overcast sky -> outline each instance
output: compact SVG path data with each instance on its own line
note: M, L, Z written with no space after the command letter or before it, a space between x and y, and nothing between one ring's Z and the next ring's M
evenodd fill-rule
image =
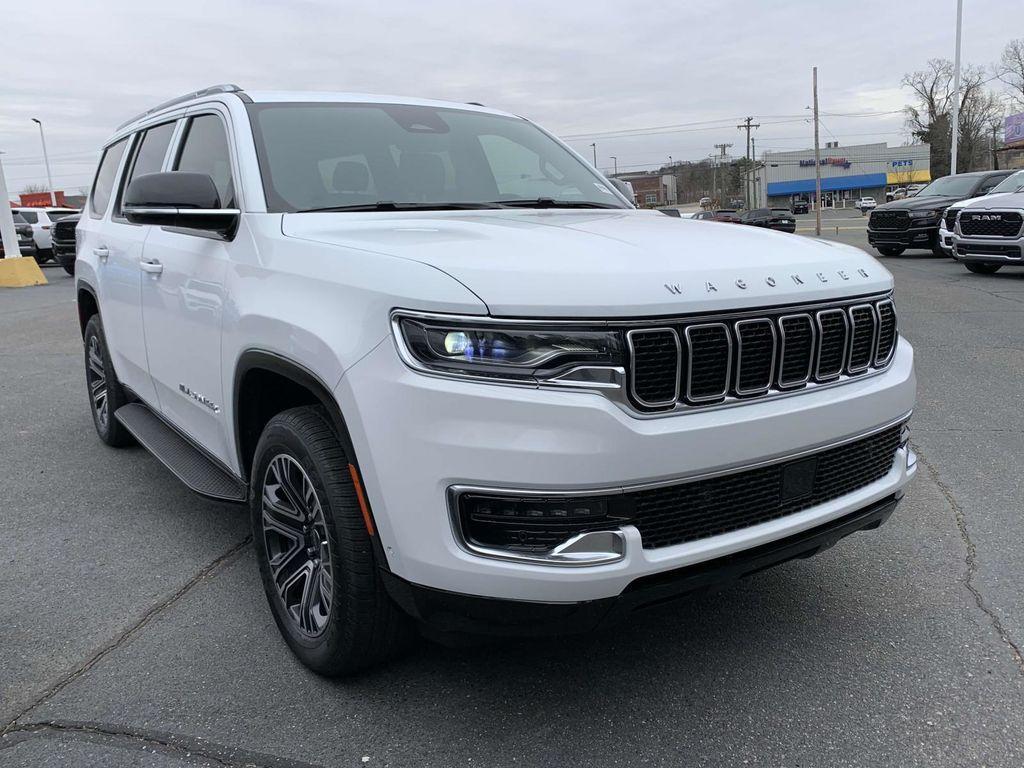
M380 2L229 0L47 2L4 3L4 77L0 79L0 143L12 196L31 183L46 183L35 116L44 122L56 188L74 192L90 183L98 147L120 122L163 100L213 83L236 82L244 88L354 91L476 101L528 116L564 137L589 158L596 141L599 167L610 168L615 154L621 171L673 159L697 160L713 152L714 143L733 142L732 154L743 154L743 134L732 126L747 114L763 125L756 133L757 149L797 149L811 145L811 126L801 118L811 100L811 66L819 66L821 110L832 113L884 113L901 109L908 98L899 85L901 77L935 57L953 57L956 0L762 0L630 2L626 0L501 1L384 0ZM1024 31L1023 0L965 0L963 61L990 65L1011 37ZM843 144L906 141L901 114L823 118L822 142L836 138ZM688 128L619 139L592 134L685 124Z

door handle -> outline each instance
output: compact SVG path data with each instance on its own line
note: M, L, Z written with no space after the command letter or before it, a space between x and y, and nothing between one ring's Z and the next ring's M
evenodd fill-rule
M93 249L94 255L98 257L100 261L105 263L110 254L109 248L102 246Z
M160 274L163 270L163 266L159 261L152 259L142 259L139 264L141 269L146 272L152 274Z

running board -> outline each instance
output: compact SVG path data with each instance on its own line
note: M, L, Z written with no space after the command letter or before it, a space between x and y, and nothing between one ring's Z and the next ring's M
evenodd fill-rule
M135 438L139 443L151 453L187 486L199 494L216 499L243 503L247 496L245 486L242 482L212 460L142 403L130 403L119 408L114 414L117 419Z

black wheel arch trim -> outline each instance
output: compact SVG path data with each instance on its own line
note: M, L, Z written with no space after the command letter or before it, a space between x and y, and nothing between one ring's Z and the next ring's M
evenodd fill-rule
M265 370L281 376L310 391L327 412L349 460L356 468L362 480L358 459L345 419L330 389L319 376L301 364L277 353L258 349L247 349L240 355L235 367L233 385L233 427L236 453L243 480L251 488L242 447L242 425L240 419L239 395L246 374L254 370ZM366 500L376 534L370 537L379 568L388 570L387 559L380 541L379 530L370 502Z
M84 340L84 333L87 320L82 317L80 303L78 300L79 295L84 291L90 295L96 307L96 314L99 314L102 324L102 317L99 300L98 293L94 286L85 279L79 278L76 281L76 290L75 294L76 308L80 323L80 331Z

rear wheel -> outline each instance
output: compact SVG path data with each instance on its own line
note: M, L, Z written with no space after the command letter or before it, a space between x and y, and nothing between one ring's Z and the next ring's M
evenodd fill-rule
M350 461L322 409L311 407L292 408L272 418L260 437L253 463L250 511L255 546L265 592L276 622L286 642L303 663L318 673L334 676L350 674L394 656L406 646L412 634L410 619L392 602L377 571L371 540L348 466Z
M1001 269L1002 265L994 263L982 262L964 262L964 265L970 272L978 274L993 274L997 272Z
M876 248L881 255L889 257L895 257L900 255L906 250L902 247L887 247L879 246Z
M120 447L131 445L134 441L131 435L114 415L117 410L128 402L127 396L116 378L107 347L100 318L98 314L91 317L86 326L84 338L87 389L89 395L92 416L97 433L103 442L113 447Z

